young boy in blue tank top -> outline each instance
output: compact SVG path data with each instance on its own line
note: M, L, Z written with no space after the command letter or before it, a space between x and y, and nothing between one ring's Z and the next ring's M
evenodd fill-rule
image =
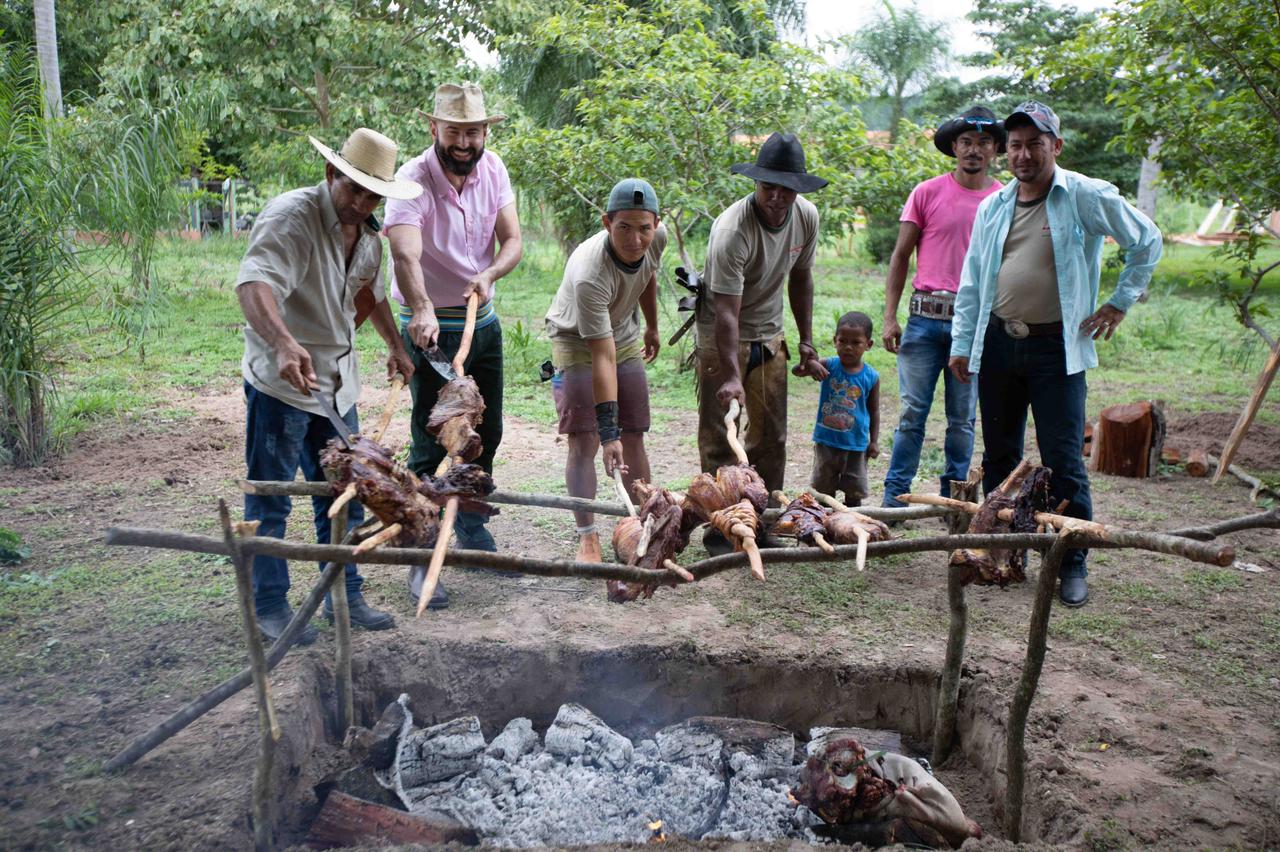
M879 377L876 370L863 362L864 355L873 345L873 323L865 313L849 312L840 317L833 340L838 356L820 361L821 370L810 366L809 373L822 383L818 412L813 436L814 458L811 486L814 490L835 497L837 490L844 491L844 504L857 507L868 496L867 459L878 457L879 417Z

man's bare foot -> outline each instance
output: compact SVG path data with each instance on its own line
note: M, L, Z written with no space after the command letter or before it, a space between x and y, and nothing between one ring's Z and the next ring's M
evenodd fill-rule
M593 532L581 536L575 561L590 563L599 563L603 562L601 545L598 532Z

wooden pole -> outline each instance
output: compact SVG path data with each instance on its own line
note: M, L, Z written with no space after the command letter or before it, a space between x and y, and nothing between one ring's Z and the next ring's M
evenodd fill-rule
M947 587L949 614L948 640L941 677L933 738L932 760L935 766L942 766L950 755L954 744L957 725L958 701L962 667L967 636L967 605L964 588L957 567L948 566ZM951 493L964 500L971 501L976 498L982 472L980 468L972 471L966 482L951 481ZM966 513L958 512L949 518L949 534L964 535L969 528L970 516Z
M252 671L248 668L207 691L132 741L121 751L104 764L105 771L116 771L133 763L210 711L240 691L252 681ZM266 652L266 664L268 671L274 668L284 657L320 605L332 582L344 573L344 560L328 561L320 577L282 634ZM254 550L249 546L265 537L251 537L239 542L241 552L247 555L264 550ZM204 547L178 547L174 549L230 555L224 547L211 550ZM349 551L353 548L342 546L338 550ZM109 529L107 537L109 544L112 536ZM354 536L349 535L345 541L352 541Z
M1224 447L1221 458L1212 480L1214 484L1218 483L1228 469L1276 375L1280 368L1280 343L1271 350L1267 363L1257 380L1252 394L1236 423Z
M737 399L732 399L724 418L726 429L726 438L739 463L746 466L749 462L745 449L738 437L737 419L740 412L740 404Z
M281 734L271 698L267 663L255 613L252 588L252 570L250 562L242 553L224 500L219 500L219 511L225 543L233 564L239 604L249 657L249 670L255 689L260 730L259 747L251 793L251 805L255 849L261 852L274 849L271 782L275 745Z
M335 634L335 686L337 705L337 729L340 736L344 736L348 728L354 724L354 703L352 677L352 653L350 612L344 565L343 575L332 586L331 595ZM344 506L332 522L330 539L333 544L339 544L346 536L349 515L348 508Z
M380 443L383 436L395 412L400 395L405 385L405 376L401 373L397 372L391 384L383 411L369 437L376 443Z
M1189 538L1202 541L1208 541L1228 533L1257 528L1280 528L1280 507L1275 507L1268 511L1231 519L1200 527L1189 527L1168 531L1167 535Z
M1030 622L1025 660L1022 675L1010 706L1006 739L1006 771L1008 780L1005 799L1005 829L1007 838L1014 843L1021 842L1023 800L1025 776L1025 730L1030 707L1036 693L1046 651L1049 620L1060 564L1069 549L1083 545L1080 533L1065 529L1042 558Z

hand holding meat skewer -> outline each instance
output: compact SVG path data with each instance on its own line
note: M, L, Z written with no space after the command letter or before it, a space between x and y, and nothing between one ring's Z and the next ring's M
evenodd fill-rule
M474 425L466 415L457 415L444 422L440 427L437 437L446 449L446 455L435 475L440 476L453 464L468 461L467 454L473 459L482 449L474 439ZM443 561L456 523L459 500L457 496L451 496L446 503L439 533L419 599L416 617L421 617L435 591L443 565ZM453 367L458 377L446 385L446 390L459 383L466 382L471 386L461 390L464 395L475 389L474 381L466 378L464 367L473 339L479 301L479 292L473 292L468 298L466 318L459 348L453 360ZM441 407L438 400L435 408ZM480 413L484 409L481 402Z
M740 465L748 465L749 461L744 447L739 439L736 421L740 412L740 404L736 398L731 401L724 419L726 430L726 438Z

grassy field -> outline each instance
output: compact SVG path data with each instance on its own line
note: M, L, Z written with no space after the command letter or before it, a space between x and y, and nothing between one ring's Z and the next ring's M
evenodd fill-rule
M233 285L244 242L217 238L198 243L163 242L157 268L170 293L143 363L110 334L100 311L91 301L80 312L61 378L55 430L64 443L103 417L181 419L191 411L169 401L177 395L236 380L242 348L242 323ZM1222 263L1209 248L1170 245L1154 277L1149 301L1134 308L1116 339L1099 346L1101 369L1090 374L1092 410L1115 401L1144 397L1162 398L1181 411L1234 407L1247 394L1261 359L1262 343L1236 323L1230 310L1197 279ZM500 283L497 303L504 325L507 365L507 411L517 416L548 423L554 414L549 391L537 378L537 366L551 354L541 321L560 281L564 259L559 247L551 241L532 241L516 271ZM826 247L820 252L815 277L814 334L820 348L832 337L836 317L850 309L866 311L879 324L883 301L883 271L863 258ZM649 374L656 414L689 409L695 404L692 376L680 370L693 345L689 334L674 347L665 347ZM665 257L661 323L664 342L685 317L676 313L672 271L679 263L673 251ZM368 325L357 335L366 377L380 380L382 342ZM884 377L887 392L897 393L893 356L877 346L868 360ZM808 383L793 382L797 405L812 405ZM1117 272L1105 272L1101 292L1111 292ZM789 342L795 352L795 330L788 319ZM1267 250L1268 261L1280 258L1280 247ZM1277 420L1274 411L1263 411L1263 418ZM1271 291L1280 290L1278 275Z

